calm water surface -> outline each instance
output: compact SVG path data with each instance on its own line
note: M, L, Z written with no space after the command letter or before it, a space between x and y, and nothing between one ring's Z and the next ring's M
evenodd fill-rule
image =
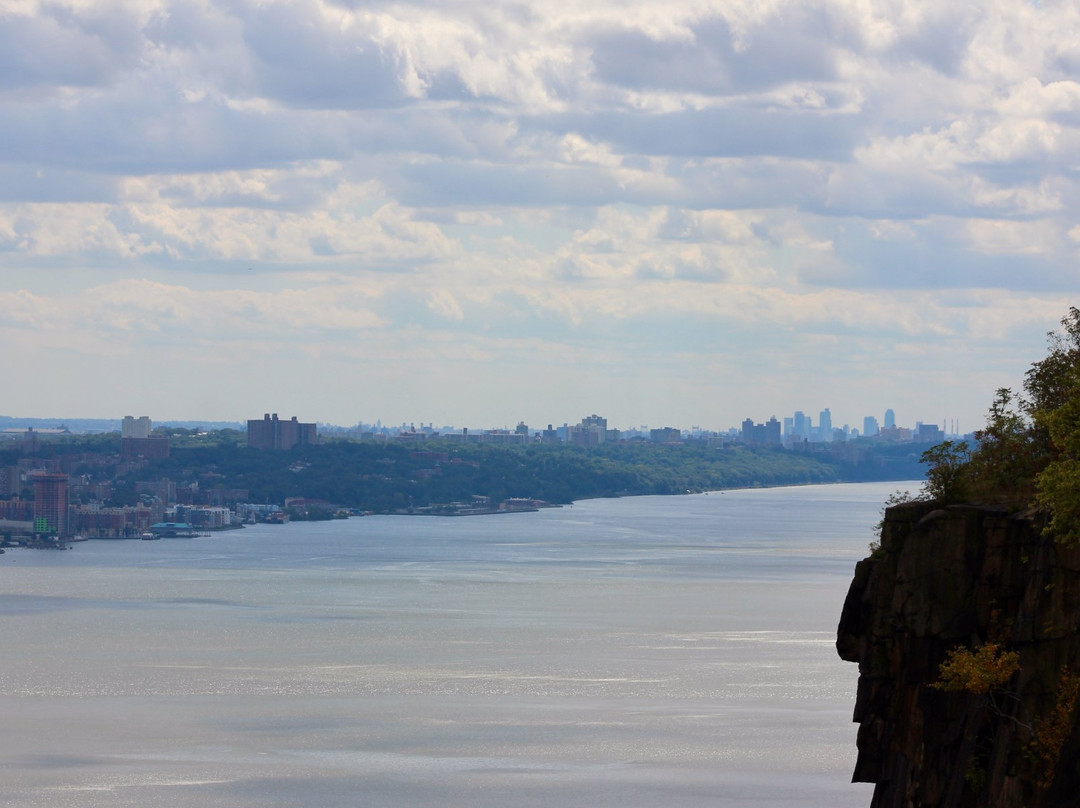
M341 522L252 527L204 539L82 543L70 552L14 550L0 557L0 804L16 806L170 806L346 806L425 807L575 806L636 808L819 806L861 808L869 803L870 788L850 784L856 727L850 723L857 670L834 655L835 626L855 562L864 555L882 502L900 483L808 487L585 502L539 513L466 518L369 517Z

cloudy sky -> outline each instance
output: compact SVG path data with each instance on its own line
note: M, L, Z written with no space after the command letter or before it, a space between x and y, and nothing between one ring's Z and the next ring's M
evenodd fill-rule
M396 2L336 0L0 0L0 415L239 419L269 411L343 425L376 420L483 427L572 422L597 411L613 424L715 428L831 407L835 425L894 408L901 424L958 419L962 430L978 427L997 386L1015 386L1080 288L1080 7L1075 2L869 0L573 0Z

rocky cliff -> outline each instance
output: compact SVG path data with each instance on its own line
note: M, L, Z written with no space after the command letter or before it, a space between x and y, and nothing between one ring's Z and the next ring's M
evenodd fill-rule
M971 506L940 507L930 502L916 502L887 509L878 550L857 565L838 628L837 650L843 659L860 664L855 721L860 724L854 781L877 783L871 808L949 808L969 805L984 808L1036 808L1080 805L1080 733L1077 729L1077 691L1080 686L1080 550L1063 548L1043 536L1031 518L1009 516L1003 511ZM980 670L954 690L944 689L941 665L955 649L996 649L1019 662L1019 670L1007 669L1002 680L979 679ZM976 668L990 657L967 654L965 663Z

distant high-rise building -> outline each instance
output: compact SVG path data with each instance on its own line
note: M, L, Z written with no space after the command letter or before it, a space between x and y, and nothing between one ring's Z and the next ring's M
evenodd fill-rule
M819 433L821 441L830 442L833 438L833 430L831 420L830 408L825 408L819 415Z
M876 417L872 416L865 416L863 422L862 436L869 437L877 435L879 431L879 426Z
M300 423L295 415L289 421L279 420L277 413L265 413L263 419L253 419L248 421L248 446L260 449L287 450L299 445L311 445L317 443L317 431L315 423Z
M605 431L607 430L607 419L595 414L590 415L590 416L583 418L580 425L584 427L595 427Z
M142 416L138 418L131 416L124 416L121 426L121 438L138 438L142 439L149 438L152 428L151 419L147 416Z
M939 428L937 424L927 424L917 423L915 441L925 443L940 443L946 438L943 430Z
M127 461L143 459L148 460L163 459L168 457L170 452L170 441L168 436L151 436L152 422L148 416L142 416L138 418L131 416L124 416L121 426L121 459Z
M594 446L605 442L607 435L607 419L598 415L594 414L582 419L579 424L569 429L568 442L579 445Z
M895 418L895 414L892 408L885 410L884 417L884 429L892 429L896 427Z
M68 500L67 493L68 475L61 473L40 473L34 474L34 533L63 537L67 535L67 520Z
M748 418L743 421L741 429L742 438L744 442L761 445L778 445L782 444L781 425L774 415L765 424L755 424L752 418Z
M793 431L795 436L805 439L810 437L811 429L811 420L801 411L795 411L793 419Z
M681 442L681 430L671 427L662 427L664 428L651 429L649 433L649 438L651 442L675 444Z
M764 424L765 438L764 442L768 445L778 445L782 443L781 425L775 416L771 416L769 420Z

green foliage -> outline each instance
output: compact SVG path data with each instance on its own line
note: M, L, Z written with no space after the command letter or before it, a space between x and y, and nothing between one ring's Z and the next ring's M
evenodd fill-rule
M976 433L977 445L970 453L965 445L946 442L924 453L923 460L929 465L924 495L947 503L968 499L1020 508L1036 504L1049 514L1047 530L1058 541L1071 546L1080 546L1080 310L1073 306L1061 321L1061 330L1048 334L1049 355L1033 364L1024 377L1024 397L1017 396L1006 387L998 390L989 411L985 428Z
M1047 529L1059 541L1070 546L1080 545L1080 378L1080 371L1075 367L1070 370L1068 382L1055 389L1055 395L1060 396L1058 405L1052 409L1043 409L1036 412L1036 424L1044 432L1049 445L1051 458L1036 479L1037 502L1048 510L1051 516Z
M342 506L382 512L415 506L468 500L475 495L489 496L494 502L516 496L564 504L577 499L647 494L671 494L727 488L838 481L843 476L837 466L817 457L779 450L746 448L722 449L699 445L666 446L643 442L607 445L593 448L559 445L496 446L429 441L421 446L338 441L281 452L255 450L226 440L210 445L173 448L170 456L134 473L140 479L168 477L178 483L199 482L200 487L248 488L252 502L281 502L287 497L321 498ZM446 454L446 460L438 461L416 450Z
M969 477L968 464L971 454L966 442L945 441L922 452L921 461L927 465L926 479L923 486L923 493L925 498L949 504L965 501L969 493Z
M1030 420L1023 409L1025 405L1007 388L1000 388L988 414L985 429L976 432L977 448L972 454L968 475L971 496L979 502L1021 505L1031 502L1034 496L1034 481L1044 460L1044 452L1040 451Z
M1024 387L1028 397L1027 408L1034 413L1056 410L1075 396L1075 373L1080 363L1080 309L1071 306L1068 313L1060 322L1063 330L1048 333L1049 351L1047 357L1033 364L1026 374Z
M238 446L247 445L247 435L245 431L234 429L206 430L178 427L158 427L153 430L154 435L166 436L170 438L170 450L186 448Z

